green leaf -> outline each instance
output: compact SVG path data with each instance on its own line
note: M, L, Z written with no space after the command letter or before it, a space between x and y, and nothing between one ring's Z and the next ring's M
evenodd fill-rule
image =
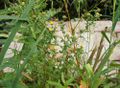
M7 38L8 36L8 34L0 34L0 37L4 37Z
M113 61L112 62L110 65L112 67L120 68L120 64Z
M94 73L92 68L90 64L86 64L85 67L87 74L89 78L92 77L92 76Z
M0 15L0 20L9 20L7 19L16 20L27 21L29 19L25 18L21 18L17 16L13 16L5 15Z
M66 87L70 85L70 83L71 85L74 80L74 77L72 77L68 79L65 83Z
M104 31L101 32L103 36L108 42L110 45L110 40Z
M116 30L115 29L116 24L120 16L120 0L119 1L118 7L115 14L115 12L112 14L114 14L113 18L112 27L112 31Z
M65 88L59 83L61 82L56 82L48 81L48 84L55 86L58 88Z

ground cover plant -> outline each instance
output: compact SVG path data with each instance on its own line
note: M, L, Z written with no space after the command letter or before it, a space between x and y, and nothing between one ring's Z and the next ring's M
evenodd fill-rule
M120 44L120 40L113 40L112 36L114 32L116 24L119 19L120 15L120 0L114 0L113 2L112 23L112 27L110 31L111 36L109 38L105 31L101 32L102 36L99 45L94 47L91 52L86 52L82 45L78 46L79 42L77 41L76 30L77 26L83 18L86 22L85 30L80 31L78 35L82 35L82 33L87 32L88 37L88 41L91 42L89 39L90 33L90 25L94 24L94 21L98 20L101 16L100 11L97 4L93 5L95 6L90 11L86 9L83 14L82 8L86 7L87 0L74 0L75 10L76 8L76 13L79 18L78 22L74 27L72 24L68 0L60 0L60 3L64 6L64 10L66 14L66 19L68 23L69 35L65 30L65 26L64 21L59 21L55 17L61 12L62 8L54 8L54 0L51 0L52 3L50 3L51 7L50 9L46 9L48 5L47 5L49 0L19 0L14 3L11 3L6 7L0 11L0 21L1 23L0 28L3 30L0 30L0 37L3 36L0 40L1 46L0 51L0 88L120 88L120 64L115 61L110 61L110 57L113 52L115 47ZM12 41L20 42L24 44L22 50L20 51L13 49L14 56L9 58L5 58L6 53ZM62 33L63 33L63 37L55 35L57 28L57 24L54 25L55 21L58 21L59 26ZM103 43L106 39L109 44L107 50L102 53L103 49ZM17 33L21 34L21 37L16 38ZM116 72L114 74L110 74L111 70ZM57 38L60 38L60 42L58 42ZM6 73L5 68L9 68ZM116 5L117 1L119 3L117 7Z

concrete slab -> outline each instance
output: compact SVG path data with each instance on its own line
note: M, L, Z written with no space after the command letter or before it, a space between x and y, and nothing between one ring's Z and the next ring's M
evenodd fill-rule
M94 47L99 45L100 41L102 36L101 31L106 31L107 36L110 37L110 33L112 26L112 21L97 21L93 22L93 23L89 21L89 22L84 21L80 21L78 25L78 21L72 21L71 24L72 24L72 28L77 28L73 30L75 30L75 35L77 38L77 44L79 48L82 45L83 46L85 50L84 51L88 53L90 53L90 52L93 48ZM58 22L53 22L55 23L51 26L49 26L55 28L55 36L57 37L57 41L60 46L63 46L63 42L60 41L63 39L67 41L67 38L66 40L65 35L69 35L67 36L71 37L71 29L70 22L66 22L62 23L62 24ZM115 29L115 33L117 33L112 35L113 41L115 40L119 40L120 38L120 22L117 22ZM114 51L111 57L111 59L119 59L120 61L120 47L118 46L117 46ZM103 46L104 44L104 48L103 52L108 48L109 44L107 41L108 40L105 40ZM81 30L87 31L82 33L81 33ZM65 27L60 27L63 26ZM90 26L87 26L88 25ZM90 32L87 32L88 31Z
M99 45L100 40L102 35L101 35L100 31L102 31L106 29L108 30L106 31L110 31L112 26L112 22L110 21L96 21L92 23L93 22L88 22L88 23L85 21L80 21L78 25L78 21L73 21L72 19L71 25L72 23L72 28L76 28L75 31L75 35L77 38L77 45L78 47L83 46L85 50L85 52L89 53L93 48L94 47L97 45ZM57 22L53 22L53 24L52 25L48 23L47 23L49 28L51 27L55 29L55 33L54 35L56 36L56 40L57 40L59 46L64 46L64 43L60 41L63 39L67 41L67 40L68 39L63 36L68 35L70 38L71 36L71 31L70 22L62 22L64 23ZM14 54L13 49L18 50L16 51L20 51L22 49L23 45L24 44L20 43L13 41L10 46L5 56L5 58L8 58L13 56ZM120 59L120 47L117 47L114 52L112 56L112 60L113 58L116 59ZM120 22L118 22L115 28L115 32L118 32L118 35L120 35L119 33L120 29ZM106 50L108 46L109 45L107 41L105 41L104 44L104 50ZM116 39L120 39L120 37L113 36L114 41ZM82 30L88 31L90 32L82 32L84 33L79 32ZM110 33L107 33L108 36L110 36ZM87 24L89 24L91 25L87 27ZM59 47L58 53L59 51L60 50L61 50Z
M102 31L106 29L108 30L106 31L110 31L111 30L112 22L110 21L97 21L93 23L91 22L89 22L90 26L87 26L87 22L85 21L80 21L78 25L78 21L72 21L71 24L72 22L72 27L75 28L76 28L75 31L75 35L77 38L77 47L81 47L81 45L84 49L84 52L86 52L90 54L92 49L94 48L92 47L98 46L101 38L102 37L101 32ZM53 22L53 25L50 25L48 22L48 28L50 28L51 27L55 29L55 33L54 35L56 36L56 40L59 46L64 46L64 42L63 44L62 40L68 41L68 39L64 36L69 35L67 36L71 37L71 31L70 22L62 22L64 23L57 22ZM14 50L21 51L24 44L17 41L13 41L10 45L10 46L5 56L5 58L9 58L14 56ZM111 57L111 60L116 60L114 59L120 60L120 45L118 45L115 49ZM120 29L120 22L118 22L115 28L115 32L119 33L118 34L118 36L114 36L113 34L113 40L119 40L120 38L120 33L119 35ZM104 43L104 48L103 53L108 47L109 44L106 40ZM13 68L6 67L4 72L11 72L14 70L12 69ZM62 56L62 54L58 54L57 56L56 54L56 58L58 58ZM81 30L89 31L90 32L85 32L81 33ZM63 49L59 47L57 51L58 52ZM108 36L110 36L110 33L107 33ZM11 69L13 70L9 70Z

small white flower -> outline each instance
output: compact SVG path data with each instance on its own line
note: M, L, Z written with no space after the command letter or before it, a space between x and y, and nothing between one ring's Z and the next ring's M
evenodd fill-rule
M21 59L20 64L23 64L25 62L22 60Z
M14 69L9 67L7 67L3 69L4 74L5 73L9 73L14 72Z

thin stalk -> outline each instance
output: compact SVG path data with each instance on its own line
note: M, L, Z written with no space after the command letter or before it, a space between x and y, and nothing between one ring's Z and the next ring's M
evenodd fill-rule
M94 72L95 70L97 65L98 65L100 58L101 52L102 54L103 45L102 45L104 37L103 39L103 36L100 42L100 45L99 45L96 57L95 62L93 68Z
M116 0L113 0L113 16L112 20L114 20L116 11L115 12L116 6Z
M86 28L87 32L88 30L87 35L87 59L89 56L90 44L90 32L89 25L89 21L87 21Z
M54 3L53 0L51 0L51 9L55 8L53 7Z
M99 2L99 0L97 0L97 3L88 12L91 12L92 10L102 3L102 0ZM99 2L99 3L98 2ZM97 3L98 3L98 4Z
M74 53L76 58L76 62L79 68L80 64L80 63L77 57L77 55L76 50L77 52L76 48L77 48L75 44L74 45Z
M112 25L115 20L115 18L116 10L115 12L116 6L116 0L113 0L113 12L112 23ZM112 41L113 29L110 34L110 41ZM110 43L111 45L111 42Z
M67 1L65 0L64 1L65 9L67 13L70 26L72 36L74 36L75 32L75 28L73 29L70 16L68 9ZM74 46L74 52L76 60L78 67L80 64L80 63L77 57L76 52L76 47L77 49L75 42L73 46Z
M70 15L68 9L67 1L65 0L64 1L65 9L67 14L70 26L70 28L73 35L74 32L71 21Z
M92 62L95 54L97 50L97 49L96 45L95 47L92 51L92 52L89 57L89 60L88 58L87 63L93 64L92 63L94 62Z

